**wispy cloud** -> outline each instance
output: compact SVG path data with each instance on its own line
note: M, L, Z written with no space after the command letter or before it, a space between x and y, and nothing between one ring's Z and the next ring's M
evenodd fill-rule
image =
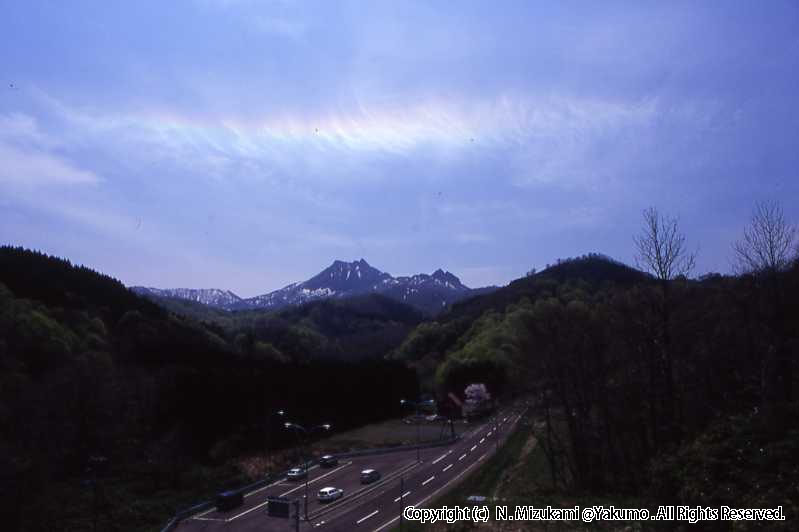
M584 4L579 15L562 3L505 2L500 9L487 3L461 3L456 15L439 2L309 2L242 0L142 1L123 7L54 3L42 11L25 2L10 2L0 22L8 46L0 47L0 62L16 87L0 94L0 230L34 246L49 232L72 232L74 250L97 247L98 268L132 254L150 257L149 265L116 262L131 278L164 285L196 266L197 282L214 276L243 283L239 272L251 269L244 292L258 293L301 277L334 258L361 256L390 272L413 273L445 267L476 285L510 279L535 265L594 249L626 258L630 245L628 226L640 223L640 209L652 203L682 219L698 239L717 240L749 212L753 198L773 194L787 198L799 195L799 153L792 142L799 123L795 91L799 60L795 8L789 1L761 9L742 2L719 6L690 3L632 6L627 3ZM703 244L711 264L723 261L724 247Z
M489 100L460 99L433 99L379 107L362 106L316 114L301 111L250 117L233 116L223 117L183 114L173 111L157 111L92 113L72 108L48 96L51 108L83 135L92 135L99 144L112 137L118 142L143 145L150 156L172 158L178 163L190 163L193 170L212 176L240 165L280 167L298 174L301 168L326 172L344 167L337 177L344 179L370 179L380 175L363 169L370 165L370 157L404 157L421 153L449 156L454 152L464 155L480 150L501 151L515 166L515 181L518 185L580 180L594 152L623 137L630 137L650 125L658 113L655 102L627 103L572 97L535 97L505 94Z
M20 185L26 187L37 187L47 185L94 185L101 181L100 177L92 172L78 168L68 161L53 155L37 150L20 149L10 145L0 142L0 184Z

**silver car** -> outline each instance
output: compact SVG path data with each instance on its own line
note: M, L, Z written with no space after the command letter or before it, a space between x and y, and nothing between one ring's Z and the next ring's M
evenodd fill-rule
M338 499L342 497L344 493L343 489L334 487L325 487L320 489L317 496L320 502L330 502Z
M303 468L291 468L287 474L287 478L291 480L295 480L305 478L307 475L307 471Z

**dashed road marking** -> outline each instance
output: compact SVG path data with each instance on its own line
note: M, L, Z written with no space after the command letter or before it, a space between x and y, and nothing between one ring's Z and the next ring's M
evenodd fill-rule
M352 464L351 461L325 474L308 480L307 484L311 484L329 476L348 466ZM304 487L306 483L305 480L298 485L290 490L284 493L280 494L281 498L285 496Z
M432 462L432 464L436 464L447 456L452 453L452 450L450 450Z
M479 442L481 445L485 440L485 438L482 438Z
M423 486L435 479L435 476L431 476L431 477L421 483L422 487Z
M356 520L356 524L359 524L368 519L379 513L379 510L375 510L375 511L365 516L357 521Z
M398 502L408 496L411 492L412 491L407 491L407 492L403 494L395 499L394 498L394 502Z
M452 467L453 467L453 464L450 464L448 465L444 468L443 468L442 472L445 472Z
M466 456L465 452L464 454L460 456L458 460L460 461L464 459Z
M470 451L474 451L476 449L477 445L473 445L475 446L471 447Z

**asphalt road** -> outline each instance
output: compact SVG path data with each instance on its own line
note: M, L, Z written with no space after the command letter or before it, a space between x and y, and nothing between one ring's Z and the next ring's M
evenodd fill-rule
M518 414L505 413L497 416L495 425L488 421L481 424L469 425L461 439L453 445L420 450L421 462L417 462L417 450L341 460L338 466L329 469L314 467L308 472L308 521L301 520L300 528L306 531L327 532L361 530L374 532L388 530L397 525L403 506L425 506L432 498L453 485L467 473L478 467L508 435L518 419ZM243 507L222 513L212 510L196 515L181 522L177 530L181 532L212 531L240 532L255 531L294 531L295 520L266 516L266 497L275 495L301 499L301 514L304 519L305 482L283 479L246 495ZM316 498L317 490L329 486L342 488L345 496L334 503L319 503ZM360 471L371 468L380 471L382 476L379 482L367 485L360 485Z

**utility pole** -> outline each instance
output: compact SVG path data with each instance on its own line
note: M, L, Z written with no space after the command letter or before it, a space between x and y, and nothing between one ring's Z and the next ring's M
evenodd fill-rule
M420 419L419 408L422 403L421 401L409 401L405 399L401 399L400 404L404 406L405 405L409 405L414 407L417 427L417 462L420 462ZM435 404L435 400L424 401L424 404L430 405Z
M308 497L309 471L309 445L308 440L313 431L322 429L327 431L331 429L331 424L325 424L314 426L307 428L295 423L287 422L283 424L286 429L293 429L297 431L298 441L300 438L299 434L302 433L304 437L304 444L300 441L300 447L304 447L305 461L304 460L305 483L304 497L305 519L307 522L308 518Z

